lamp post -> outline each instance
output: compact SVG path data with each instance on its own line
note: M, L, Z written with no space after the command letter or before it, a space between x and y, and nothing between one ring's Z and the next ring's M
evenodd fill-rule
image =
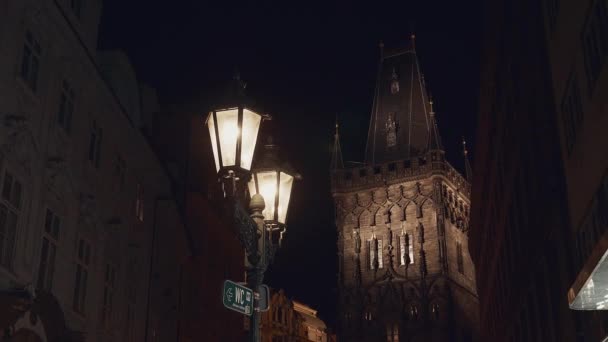
M281 242L285 229L285 221L294 178L299 178L287 167L278 162L276 146L270 143L265 146L265 154L252 171L253 158L261 122L270 117L259 114L248 107L244 92L245 85L237 75L235 79L236 95L231 106L227 106L210 112L206 122L210 135L216 169L224 190L225 208L233 221L233 225L246 252L247 258L247 286L256 292L263 281L264 274ZM259 330L259 313L255 309L251 316L250 333L250 341L256 342L260 341ZM247 198L247 183L250 195L249 214L240 202Z

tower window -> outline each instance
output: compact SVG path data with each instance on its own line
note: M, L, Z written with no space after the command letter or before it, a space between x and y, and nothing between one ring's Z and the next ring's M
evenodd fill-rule
M412 305L410 308L410 313L413 320L417 320L418 318L418 309L416 305Z
M460 242L457 242L456 248L457 256L457 262L458 272L462 274L464 274L464 268L463 259L462 246Z
M400 265L403 266L414 263L413 237L412 235L404 231L399 237L400 249Z
M374 237L367 242L368 246L369 266L371 270L383 268L382 251L382 240L381 240Z
M387 328L387 341L390 342L399 342L399 328L398 324L389 324L391 325L387 325L386 330Z
M440 316L439 308L439 304L438 303L434 303L432 306L431 311L433 316L432 316L435 320L439 320Z

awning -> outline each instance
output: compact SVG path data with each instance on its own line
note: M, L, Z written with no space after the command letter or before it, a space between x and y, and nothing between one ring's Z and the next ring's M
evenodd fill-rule
M569 308L575 310L608 310L608 231L602 237L596 244L579 273L574 283L568 292Z

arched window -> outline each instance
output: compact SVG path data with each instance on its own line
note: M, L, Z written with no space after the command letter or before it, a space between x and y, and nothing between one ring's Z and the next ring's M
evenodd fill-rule
M434 320L439 320L440 316L439 305L438 303L433 303L431 310L432 316Z
M395 323L387 325L386 329L387 331L386 336L387 334L387 342L399 342L399 325Z
M374 235L371 239L367 241L367 245L369 264L370 269L373 270L379 268L383 268L382 250L382 240L378 239Z
M403 231L399 237L400 249L400 265L403 266L414 263L414 252L413 245L414 243L412 234Z
M410 310L410 314L413 320L417 320L418 318L418 309L416 305L411 305Z

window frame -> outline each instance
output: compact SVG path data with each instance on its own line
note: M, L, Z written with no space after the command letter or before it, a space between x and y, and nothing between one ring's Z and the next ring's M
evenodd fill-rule
M61 83L61 88L59 96L59 107L57 113L57 123L69 136L71 132L73 116L75 104L75 92L73 87L67 79L63 79Z
M40 76L40 68L42 57L42 49L40 41L36 34L35 35L31 29L26 29L23 37L22 44L21 58L18 73L19 77L32 93L36 93L38 89L38 84Z
M45 290L50 292L52 289L56 263L57 251L59 247L59 243L61 234L61 228L62 218L49 208L47 207L45 211L44 222L44 228L42 234L42 243L40 251L40 261L38 271L37 288ZM45 241L47 247L45 252Z
M0 215L3 209L6 213L4 218L0 217L0 265L11 272L13 271L17 240L17 233L19 229L20 218L23 213L24 191L23 183L20 177L16 177L14 173L6 168L2 170L2 179L0 193ZM6 196L7 177L11 178L8 190L8 199ZM19 186L18 196L13 192L17 183ZM9 221L9 217L14 217L14 222ZM5 246L9 247L9 251L5 251ZM12 228L7 226L12 224Z
M81 236L77 238L74 258L75 262L74 285L72 303L72 310L80 315L85 316L88 284L89 276L91 269L91 262L93 258L93 249L90 240ZM81 255L81 246L83 246L82 257Z

